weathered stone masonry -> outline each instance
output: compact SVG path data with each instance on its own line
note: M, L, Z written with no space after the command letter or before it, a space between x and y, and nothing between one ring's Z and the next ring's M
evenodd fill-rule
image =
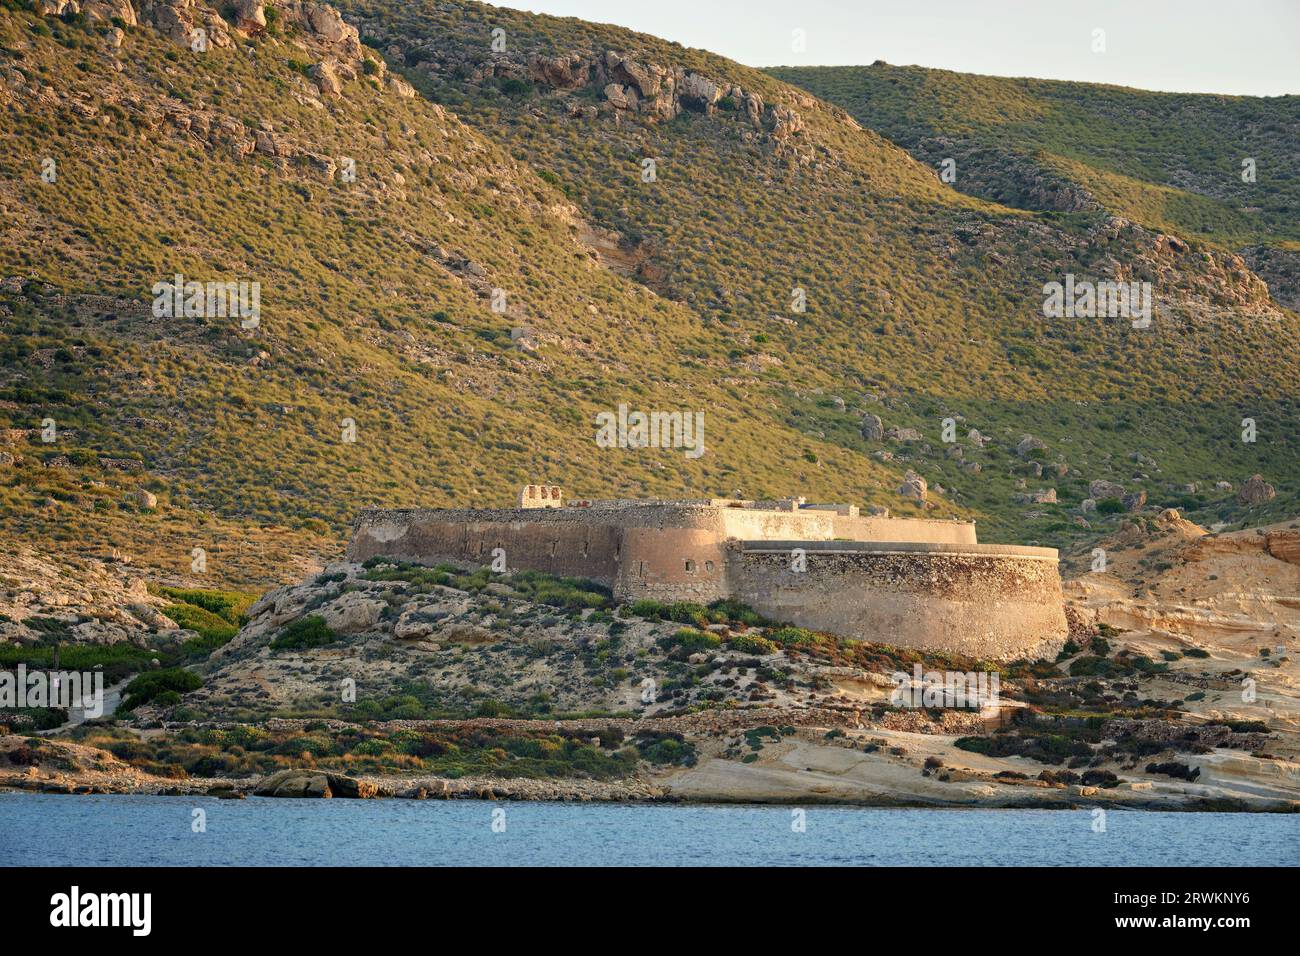
M367 510L357 517L348 554L351 560L386 557L426 564L488 565L496 548L504 550L506 567L588 578L610 586L617 598L706 601L735 597L774 619L854 638L997 660L1054 652L1066 636L1056 550L977 544L974 523L864 516L852 505L808 505L798 498L766 503L713 499L698 501L570 501L558 506L503 509L435 509ZM799 548L805 561L791 560Z

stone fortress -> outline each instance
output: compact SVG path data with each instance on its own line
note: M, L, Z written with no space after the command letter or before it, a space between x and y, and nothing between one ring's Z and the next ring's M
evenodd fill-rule
M1056 654L1067 635L1056 549L978 544L973 521L908 519L862 514L856 505L808 504L802 498L762 501L727 499L683 500L565 500L558 486L528 485L513 509L368 509L357 515L347 557L354 562L380 556L422 564L491 565L496 550L510 570L527 569L590 579L610 587L619 601L650 598L665 602L736 599L772 619L855 639L997 661Z

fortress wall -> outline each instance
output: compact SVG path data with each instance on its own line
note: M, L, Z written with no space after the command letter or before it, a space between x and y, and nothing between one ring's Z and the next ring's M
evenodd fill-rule
M852 541L883 542L896 541L955 544L976 544L976 525L971 522L946 520L835 515L833 538Z
M490 565L494 548L503 548L508 569L532 569L565 576L585 577L613 587L621 545L621 530L612 524L588 520L575 520L562 509L528 509L526 517L506 511L468 510L446 511L365 511L356 519L347 555L349 561L363 561L376 555L430 565L446 562L475 565Z
M993 661L1056 653L1067 635L1056 556L1054 550L990 545L955 545L891 544L877 549L835 542L820 549L806 542L807 572L791 572L790 549L800 542L747 542L732 552L728 575L736 598L775 619L858 639L932 651L942 651Z
M768 511L738 508L723 508L716 511L719 518L717 528L722 537L730 537L743 540L791 539L810 540L828 540L835 537L834 530L835 512L822 510Z

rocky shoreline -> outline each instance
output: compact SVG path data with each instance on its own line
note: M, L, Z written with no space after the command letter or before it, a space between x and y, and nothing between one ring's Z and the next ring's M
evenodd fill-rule
M86 763L89 753L68 754L84 765L67 770L30 767L0 773L0 791L76 795L132 795L244 799L248 797L642 803L824 805L907 808L1023 809L1073 809L1099 807L1139 810L1300 813L1300 801L1291 799L1286 779L1277 780L1274 789L1227 775L1203 784L1178 781L1126 780L1110 787L1055 783L994 770L977 757L967 767L946 766L934 753L951 754L941 736L911 743L905 760L894 759L897 752L923 735L895 731L890 737L902 744L880 754L858 750L871 730L824 740L809 735L788 739L753 764L706 755L696 767L644 770L621 780L504 778L476 775L456 778L405 774L350 775L320 768L291 768L260 776L176 780L148 774L97 751L97 764ZM13 753L17 736L0 737L0 752ZM59 746L84 751L91 749L60 741Z

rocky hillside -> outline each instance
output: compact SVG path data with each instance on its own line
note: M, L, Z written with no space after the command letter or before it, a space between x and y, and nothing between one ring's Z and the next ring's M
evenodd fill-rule
M906 704L896 672L983 668L978 662L935 658L762 621L740 605L616 605L591 583L522 573L504 576L379 562L333 566L299 584L275 590L247 609L248 622L234 639L191 670L188 684L149 697L130 687L116 719L26 736L0 730L0 787L66 792L208 793L222 795L817 802L953 806L1110 806L1171 809L1294 810L1298 803L1296 701L1290 652L1244 650L1206 631L1151 650L1149 634L1105 624L1117 610L1089 597L1072 615L1071 641L1056 661L1021 662L1001 670L998 712ZM1162 526L1178 538L1193 533L1177 515L1165 515ZM1263 534L1286 557L1293 532ZM1240 692L1245 676L1257 680L1258 698Z
M1208 233L1101 203L1062 217L1008 195L954 191L902 135L764 72L626 30L457 2L238 2L0 2L0 207L4 210L0 265L0 520L7 538L80 558L117 551L169 585L262 585L299 576L288 562L335 555L350 516L363 504L505 504L524 482L546 478L583 495L789 495L979 518L983 539L1073 545L1115 530L1121 515L1089 491L1097 480L1122 486L1125 516L1176 506L1204 524L1274 521L1297 511L1296 316L1265 279L1286 265L1237 255ZM1153 282L1157 319L1145 332L1121 320L1044 320L1041 286L1066 274ZM619 406L706 412L705 454L596 447L593 416ZM226 315L154 315L154 286L179 274L192 281L258 281L261 313L254 327ZM1242 498L1237 491L1256 473L1272 493ZM1257 441L1240 440L1245 417L1257 422Z

